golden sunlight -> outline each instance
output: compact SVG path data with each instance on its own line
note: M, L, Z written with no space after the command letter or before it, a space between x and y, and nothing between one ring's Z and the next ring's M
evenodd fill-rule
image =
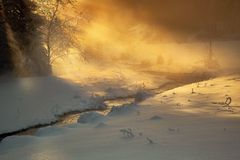
M230 50L232 43L227 41L223 46L220 42L214 42L210 49L209 45L210 41L197 41L193 34L185 38L185 33L180 33L169 28L165 25L153 24L144 10L140 11L135 8L124 7L122 3L119 4L115 1L104 0L100 2L95 0L89 1L83 0L79 0L75 6L63 6L59 15L60 19L71 19L71 24L75 25L76 30L74 34L68 33L76 43L80 44L81 49L68 49L68 53L63 60L59 59L54 63L53 68L55 75L68 78L76 76L76 72L87 77L92 73L98 73L99 77L103 77L99 72L110 77L115 77L115 72L121 71L121 76L129 76L129 72L139 74L143 74L143 72L164 72L179 73L206 72L216 70L223 71L229 68L229 64L238 64L234 56L230 56L226 59L228 55L236 54ZM215 64L214 68L209 68L208 62L213 60ZM213 51L213 57L209 55L210 50ZM152 77L146 78L151 81Z

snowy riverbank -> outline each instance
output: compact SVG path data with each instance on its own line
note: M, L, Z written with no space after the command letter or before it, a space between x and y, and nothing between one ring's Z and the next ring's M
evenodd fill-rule
M103 109L105 106L104 101L113 99L121 97L131 97L137 94L142 91L142 88L131 89L131 90L122 85L117 85L114 83L112 84L108 82L91 85L85 86L78 84L73 83L59 78L53 77L33 77L29 78L23 78L2 80L0 83L0 134L12 132L20 130L34 126L45 124L49 124L53 122L57 121L59 115L63 115L64 113L68 113L74 111L80 111L78 112L94 109ZM159 84L164 84L170 81L163 79Z
M155 159L180 160L178 159L195 160L235 160L240 158L239 150L240 146L240 128L238 124L240 123L240 116L239 112L240 106L240 76L236 75L213 79L176 88L160 94L144 101L138 105L131 105L116 109L108 115L104 117L97 115L97 117L93 122L91 117L97 114L92 114L85 119L83 123L74 124L61 127L48 127L40 129L34 136L14 136L4 139L0 145L0 160L6 160L11 159L38 160L48 159L49 160L72 160L79 159L83 160L104 159L127 159L136 160ZM226 97L231 97L232 101L229 107L224 104Z

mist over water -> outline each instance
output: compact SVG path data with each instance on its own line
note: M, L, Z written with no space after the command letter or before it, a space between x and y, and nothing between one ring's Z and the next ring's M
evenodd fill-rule
M72 49L64 60L59 59L53 66L54 73L59 76L70 77L77 74L85 78L122 77L134 77L147 71L162 72L184 73L199 72L215 72L219 73L231 71L239 69L239 58L240 42L237 40L225 40L226 35L212 39L212 33L208 30L212 20L224 12L220 9L211 14L212 8L215 4L199 2L199 8L190 1L186 6L180 5L179 2L175 2L157 1L153 0L149 1L125 1L105 0L101 1L91 0L79 0L77 4L73 7L78 11L66 13L66 7L62 12L61 16L82 17L85 19L84 23L80 23L77 27L81 31L77 36L81 38L82 51ZM202 16L201 13L205 3L207 7L207 12L211 15L206 19L195 19ZM214 67L210 69L207 63L214 63ZM211 60L208 59L210 50L212 50ZM143 76L133 79L133 81L140 80ZM224 18L218 23L226 23ZM209 46L210 41L212 41L211 49ZM221 32L228 34L224 29ZM181 14L182 10L187 10ZM188 11L192 11L192 16Z

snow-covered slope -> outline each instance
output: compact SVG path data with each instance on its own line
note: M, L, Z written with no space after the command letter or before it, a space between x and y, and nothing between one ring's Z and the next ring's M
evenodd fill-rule
M84 123L72 125L68 125L64 127L49 127L41 129L33 136L14 136L4 139L0 145L0 160L13 160L17 159L32 160L96 160L94 159L103 160L144 160L148 159L155 160L236 160L240 159L240 155L239 151L240 145L240 118L239 114L240 102L240 76L228 76L207 81L197 84L193 84L181 87L165 92L147 100L138 105L134 104L115 109L103 119L101 118L99 122L85 119ZM229 107L225 107L223 103L227 97L231 97L232 101Z
M188 85L170 90L154 97L143 103L146 104L155 104L162 106L169 106L163 109L168 109L172 112L178 112L189 113L210 115L215 116L231 116L240 117L240 76L234 75L236 76L228 76L201 82Z
M19 130L41 124L47 124L53 121L56 121L56 116L71 111L81 111L87 109L96 109L104 106L104 99L113 99L117 97L126 97L131 96L139 92L138 86L132 87L131 89L123 82L115 82L115 79L101 81L96 83L80 84L54 77L32 77L28 78L22 78L6 80L0 80L0 134ZM159 85L169 82L170 81L163 76Z
M35 78L25 78L12 80L5 82L1 82L0 87L0 133L15 131L29 126L46 123L56 120L55 116L64 112L69 111L76 109L85 109L88 98L83 90L79 87L73 84L68 83L63 80L53 77L37 77Z

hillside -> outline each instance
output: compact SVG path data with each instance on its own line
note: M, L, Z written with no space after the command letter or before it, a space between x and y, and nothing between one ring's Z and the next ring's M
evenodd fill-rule
M235 75L213 79L195 84L192 84L164 92L139 104L135 104L114 108L106 117L102 116L98 113L92 112L81 117L78 124L73 124L62 127L57 126L40 129L35 135L29 136L15 136L4 139L0 146L0 156L1 160L15 159L36 160L45 159L52 160L56 159L61 160L73 160L77 159L86 160L98 159L102 160L109 159L126 159L137 160L156 159L177 160L181 159L198 160L235 160L240 158L239 150L240 142L239 136L240 130L239 124L240 120L240 101L239 94L240 79L239 75ZM232 101L228 107L224 104L226 97L231 97Z

